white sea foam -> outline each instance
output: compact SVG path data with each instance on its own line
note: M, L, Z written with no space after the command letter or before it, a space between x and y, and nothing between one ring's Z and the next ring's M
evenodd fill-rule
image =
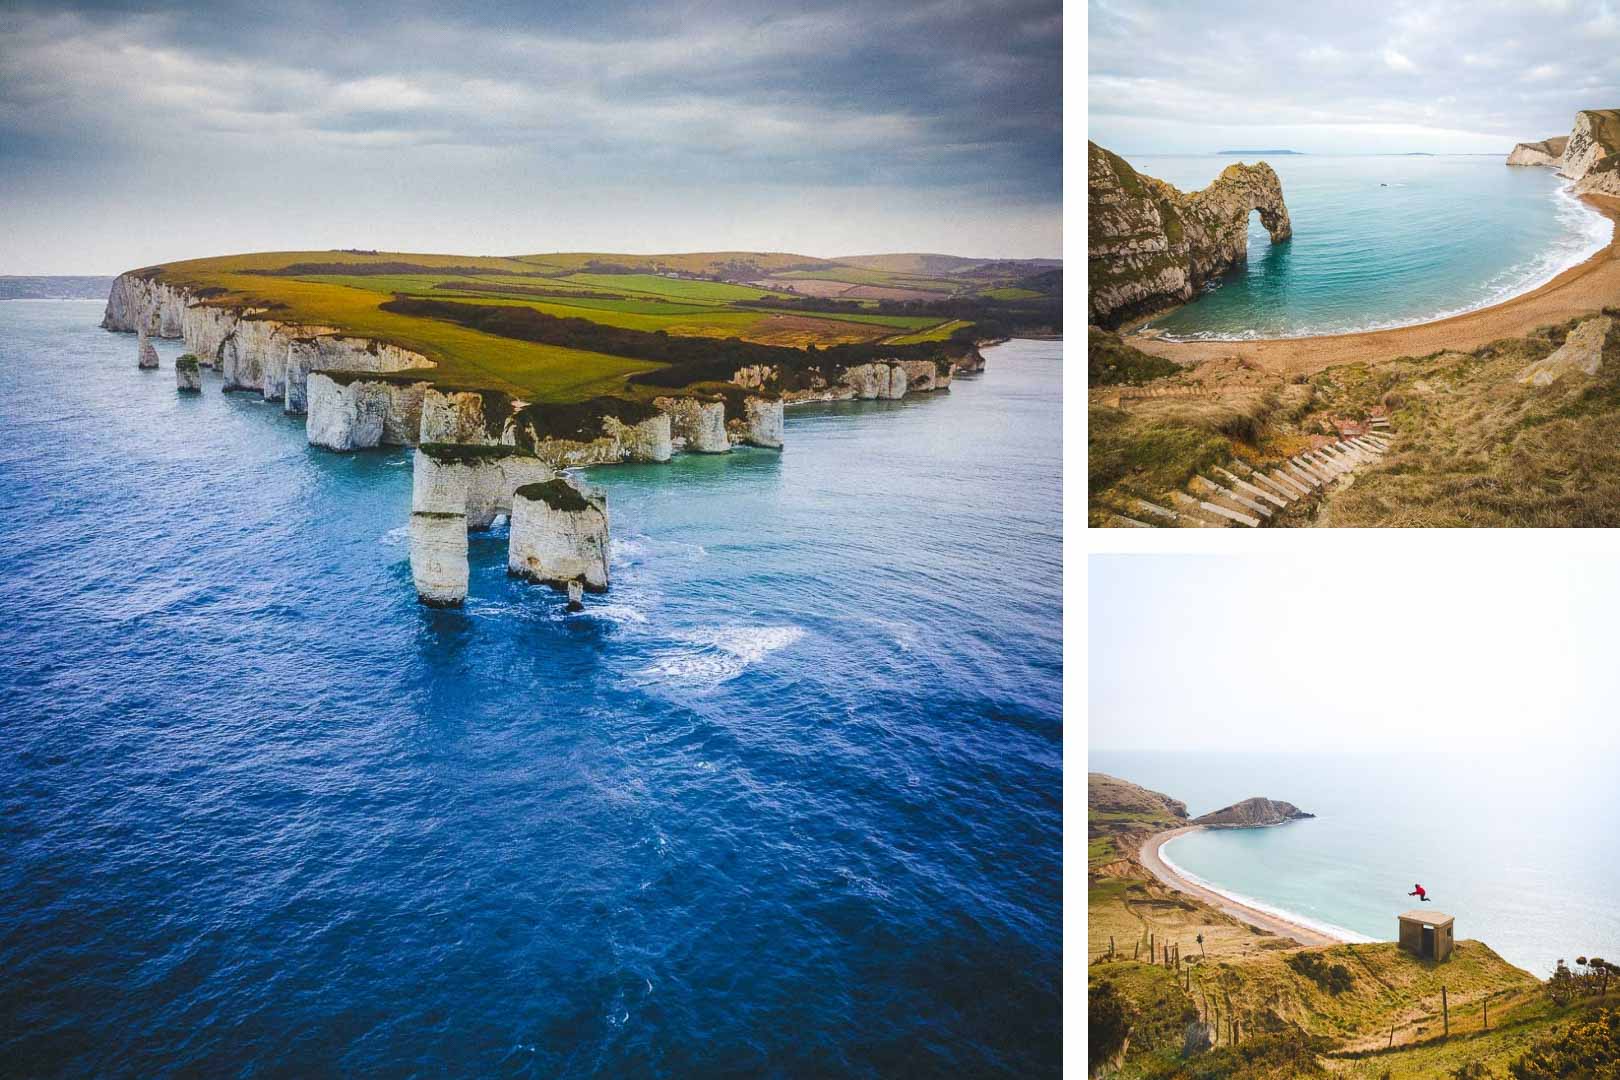
M1351 943L1371 943L1379 940L1355 931L1321 920L1308 917L1276 906L1216 884L1189 871L1174 862L1168 853L1169 847L1174 843L1174 839L1160 846L1158 854L1160 860L1174 873L1192 883L1243 905L1339 940Z
M767 656L800 640L806 633L800 626L733 626L695 632L681 637L681 645L663 652L642 674L653 678L712 687L730 680Z
M1244 341L1301 338L1362 333L1421 325L1492 307L1534 290L1602 251L1614 238L1615 222L1578 199L1566 185L1553 189L1554 212L1562 233L1532 258L1508 268L1486 282L1481 296L1470 303L1408 319L1377 320L1345 325L1317 325L1281 333L1267 330L1171 332L1155 328L1150 335L1169 341Z
M379 543L385 546L399 546L408 542L409 536L409 525L397 527L388 531L379 538Z

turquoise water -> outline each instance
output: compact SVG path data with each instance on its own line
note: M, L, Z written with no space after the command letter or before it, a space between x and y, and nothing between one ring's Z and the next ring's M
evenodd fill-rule
M1318 817L1272 828L1194 832L1173 840L1162 849L1168 861L1219 891L1358 940L1395 940L1396 915L1419 905L1408 893L1417 882L1428 888L1433 908L1455 916L1457 937L1483 940L1509 961L1545 978L1558 958L1620 954L1620 860L1614 859L1614 837L1620 834L1620 793L1613 781L1619 762L1597 754L1539 758L1530 755L1208 754L1092 751L1089 766L1184 800L1192 817L1257 794L1291 802Z
M137 372L134 337L100 331L101 302L0 302L0 996L0 1073L23 1075L741 1076L1054 1075L1061 1055L1061 345L1021 341L987 351L989 371L937 396L789 410L786 452L750 451L589 473L610 496L614 586L570 617L559 594L507 578L503 533L475 538L467 608L435 612L416 603L407 562L408 452L326 453L307 446L301 420L205 375L202 395L177 396L172 367L180 342L159 342L163 370Z
M1146 324L1172 338L1255 338L1341 333L1419 323L1494 304L1538 286L1604 247L1612 234L1612 223L1562 190L1566 182L1547 169L1506 167L1501 156L1343 157L1306 155L1267 158L1280 176L1293 227L1293 239L1273 246L1255 214L1250 215L1249 261L1195 301ZM1133 162L1140 170L1188 190L1204 187L1237 158L1143 156Z

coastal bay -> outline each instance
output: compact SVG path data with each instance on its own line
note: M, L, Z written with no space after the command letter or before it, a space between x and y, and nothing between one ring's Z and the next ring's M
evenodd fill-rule
M1527 335L1538 327L1574 318L1615 302L1620 296L1620 236L1618 232L1606 247L1537 288L1492 306L1421 324L1366 332L1312 337L1241 340L1175 341L1140 333L1131 334L1129 340L1137 349L1187 365L1230 356L1250 360L1281 374L1312 373L1345 363L1381 361L1403 356L1421 356L1445 350L1471 350L1503 338ZM1620 226L1620 198L1588 194L1582 200Z

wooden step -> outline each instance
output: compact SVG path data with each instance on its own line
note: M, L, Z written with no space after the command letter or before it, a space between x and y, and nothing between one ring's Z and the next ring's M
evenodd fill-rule
M1159 518L1171 523L1175 523L1179 515L1174 511L1157 505L1142 499L1138 498L1133 500L1134 506L1139 510L1153 517Z
M1223 501L1233 509L1250 512L1263 518L1269 518L1272 512L1263 505L1240 495L1204 476L1194 476L1189 482L1189 488L1193 493L1214 501Z
M1291 478L1279 469L1269 474L1269 479L1281 489L1290 491L1296 498L1308 496L1311 490L1309 486L1296 479Z
M1183 492L1174 491L1168 493L1168 500L1181 511L1183 524L1194 523L1205 526L1222 527L1230 527L1224 515L1208 513L1200 501Z
M1117 514L1109 514L1106 519L1110 527L1139 528L1155 528L1153 526L1141 521Z
M1268 502L1276 507L1285 508L1293 501L1293 495L1284 497L1268 487L1261 487L1257 484L1252 484L1217 466L1214 471L1230 481L1232 486L1241 491ZM1251 473L1252 478L1263 482L1265 478L1258 473Z

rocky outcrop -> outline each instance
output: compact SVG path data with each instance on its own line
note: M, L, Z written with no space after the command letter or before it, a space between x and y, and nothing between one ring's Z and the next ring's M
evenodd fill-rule
M908 389L909 379L905 368L885 363L871 363L851 366L845 369L840 379L840 384L850 389L853 397L863 400L896 399L904 397Z
M1518 143L1510 153L1506 163L1511 166L1537 166L1558 168L1561 164L1565 148L1569 140L1569 136L1558 136L1538 142Z
M430 444L420 445L413 457L412 511L451 512L463 515L465 528L488 529L499 515L513 513L513 494L519 488L553 479L556 471L538 457L517 447L474 444Z
M451 512L413 511L410 521L410 563L414 583L420 601L428 606L449 607L461 605L466 597L469 579L467 522L463 514Z
M981 373L985 368L985 360L977 345L967 353L954 359L955 371L960 374L972 374Z
M1179 819L1187 819L1188 811L1185 803L1158 792L1104 773L1090 772L1087 781L1088 811L1107 815L1124 815L1146 819L1165 817Z
M429 383L406 375L314 371L308 375L308 414L306 422L307 440L311 445L342 452L385 445L415 446L421 422L422 401Z
M729 451L731 446L727 431L724 405L723 401L706 401L691 397L659 397L654 400L654 407L669 416L673 443L688 452L707 453L723 453Z
M673 452L670 418L651 404L619 398L595 398L576 403L538 403L526 405L514 412L503 433L502 441L529 450L557 469L631 461L668 462Z
M1524 385L1542 387L1550 385L1565 375L1577 371L1589 376L1596 375L1603 365L1603 350L1615 322L1611 317L1603 316L1586 320L1570 333L1562 346L1549 356L1527 366L1518 377L1518 382Z
M781 399L769 399L748 395L743 402L741 441L753 446L781 450L784 445L784 407Z
M159 358L155 348L151 343L146 332L142 329L138 341L138 368L144 370L156 370L159 366Z
M1573 181L1574 194L1595 193L1620 197L1620 109L1578 111L1560 166L1560 173Z
M461 443L494 445L502 442L509 421L514 411L514 402L510 395L496 390L468 390L430 386L423 399L419 436L421 443Z
M1266 163L1229 165L1211 185L1199 191L1185 194L1166 182L1138 173L1122 158L1091 142L1088 157L1089 323L1112 329L1125 321L1191 300L1202 286L1246 261L1249 213L1256 211L1275 244L1291 237L1291 224L1277 173Z
M609 588L608 565L609 535L605 500L588 497L561 478L524 486L514 493L509 540L509 574L562 589L577 581L588 591L601 592Z
M1315 816L1302 811L1292 804L1259 797L1254 797L1193 819L1191 824L1214 828L1241 828L1277 825L1294 820L1311 818Z
M605 436L618 442L623 460L647 463L667 463L673 457L673 441L671 419L668 414L661 413L634 423L626 423L614 416L606 416L602 422Z
M156 337L177 338L181 336L183 313L190 299L189 292L156 280L155 271L146 270L123 274L114 281L101 325L105 329L124 332L145 331Z
M178 392L201 392L201 378L199 362L195 356L189 353L178 357L175 363L176 383Z

